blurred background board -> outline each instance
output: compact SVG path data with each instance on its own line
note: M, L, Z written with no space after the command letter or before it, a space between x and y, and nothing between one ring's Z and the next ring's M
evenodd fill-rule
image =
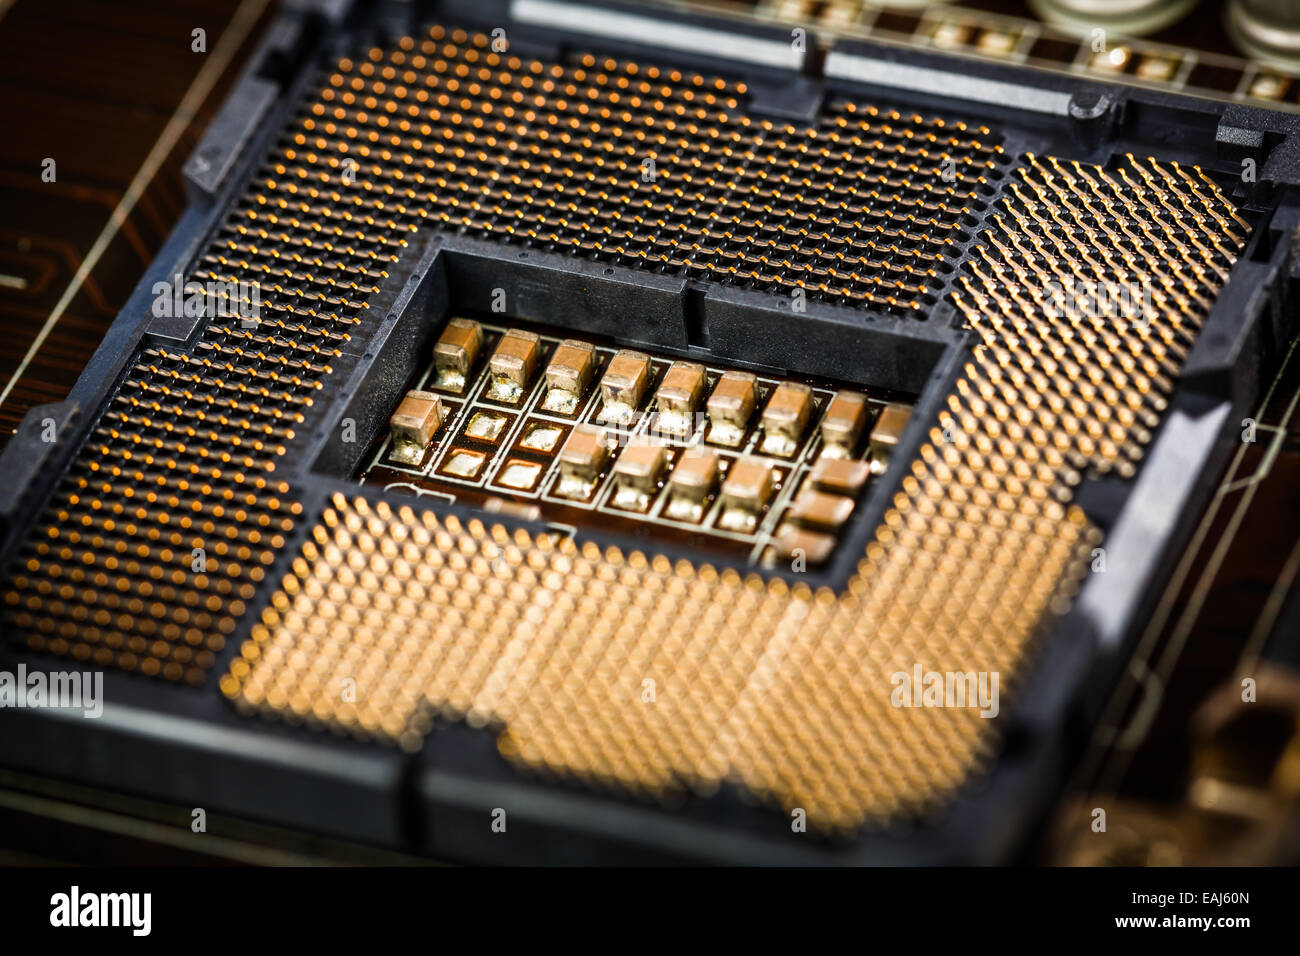
M1 448L30 406L64 397L187 204L180 169L238 73L239 63L273 13L271 0L199 0L181 5L162 1L102 4L93 0L1 0L0 5L0 100L6 104L5 135L0 138L0 438ZM203 30L206 52L195 52L194 30Z

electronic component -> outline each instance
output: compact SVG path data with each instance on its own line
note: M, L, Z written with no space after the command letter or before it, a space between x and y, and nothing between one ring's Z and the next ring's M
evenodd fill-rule
M733 531L751 531L770 500L775 489L776 474L771 463L752 457L742 457L734 462L728 472L721 488L722 513L719 519L720 526Z
M1300 13L1293 4L1276 0L1228 0L1227 19L1228 31L1238 46L1252 55L1268 62L1283 64L1293 71L1300 68Z
M763 453L783 457L790 457L800 445L812 408L812 391L805 385L794 382L783 382L770 396L762 414L763 439L760 447Z
M608 457L607 434L604 429L587 425L579 425L570 434L559 455L560 480L557 492L564 497L584 500L589 498L601 471Z
M1078 31L1102 28L1120 35L1137 36L1152 32L1175 21L1194 5L1195 0L1128 0L1118 3L1111 0L1031 0L1031 6L1044 20Z
M801 560L804 565L813 564L822 564L828 560L834 548L837 539L832 535L810 530L791 524L785 524L779 529L774 546L777 556L783 560Z
M824 451L811 471L808 481L811 487L824 491L853 498L859 494L870 478L870 466L864 462L828 457Z
M789 520L804 526L825 530L837 531L848 519L854 508L853 498L828 493L811 488L804 488L796 498L788 514Z
M695 430L695 417L705 382L705 369L695 362L673 362L665 374L656 393L657 418L656 423L657 430L680 436L690 436Z
M588 343L568 338L557 346L547 367L545 377L547 390L541 406L544 410L567 415L573 414L584 395L591 378L595 357L594 347Z
M647 384L650 368L649 357L639 352L623 349L612 357L601 381L601 392L603 405L599 416L600 420L618 425L630 425L635 418Z
M509 404L518 404L531 380L538 360L539 350L539 337L534 333L517 329L509 329L500 339L490 361L491 379L487 395L492 400Z
M674 520L697 523L702 519L706 503L716 484L718 472L718 455L712 451L699 446L692 446L683 451L670 477L669 499L665 514Z
M483 335L480 323L462 318L455 318L449 321L434 347L435 387L459 394L464 391L466 382L483 344Z
M391 38L369 9L299 31L304 47L283 63L326 64L318 77L286 67L298 103L276 102L266 128L246 131L265 158L231 165L244 178L204 193L181 267L208 281L261 282L267 301L257 326L204 315L178 330L133 306L102 355L55 450L28 443L5 520L4 611L14 653L125 671L123 722L185 695L202 744L174 741L158 768L134 754L119 763L155 774L200 766L220 737L278 745L234 766L274 775L261 808L277 809L325 779L347 786L347 800L318 802L334 833L389 826L380 838L470 860L482 856L490 829L463 824L521 794L512 827L537 831L491 853L598 846L853 860L860 846L905 859L914 838L932 841L918 859L1025 836L1017 821L982 803L979 776L999 771L999 722L956 707L912 711L889 701L891 667L1003 674L1007 693L1037 693L1045 727L1118 659L1177 552L1172 528L1203 503L1234 423L1240 422L1264 344L1281 342L1295 224L1290 127L1250 110L1250 136L1233 111L1127 90L1113 103L1080 82L989 101L964 93L1013 92L1034 78L1008 67L996 80L939 55L888 61L869 45L823 49L794 70L716 56L716 44L657 55L652 32L626 42L568 27L562 42L521 18L537 3L491 11L509 21L510 50L499 49L489 25L434 25ZM1123 282L1151 292L1143 323L1050 307L1062 281ZM945 40L1011 56L1031 35L1007 26ZM1032 786L1046 736L1028 721L1011 790ZM1139 571L1088 575L1090 555L1113 544ZM1022 690L1036 654L1073 653L1068 668L1042 668L1046 690ZM1132 522L1153 498L1168 502L1170 530ZM904 83L922 69L941 82L922 96ZM809 839L789 839L790 813L805 814ZM580 11L605 28L613 14L598 2ZM1255 159L1260 182L1239 176L1242 157ZM574 814L599 812L598 836ZM342 160L365 159L345 185ZM641 695L651 679L660 697L652 708Z
M717 381L707 403L710 426L708 432L708 441L721 445L735 447L742 443L757 400L757 380L755 376L747 372L730 371L723 374Z
M835 395L826 411L821 424L822 446L821 458L847 458L852 456L866 423L869 405L867 397L857 392L839 391Z
M911 407L896 403L889 403L880 413L870 433L870 449L871 459L876 470L883 470L884 464L900 440L911 414Z
M414 390L407 392L396 410L389 419L392 447L391 458L405 464L418 464L443 420L443 411L439 397L432 393Z
M490 514L501 514L529 521L537 521L540 517L540 509L535 505L529 505L498 497L487 497L483 504L483 510Z
M641 512L647 511L651 497L657 490L668 459L667 447L655 439L635 439L623 448L614 467L614 473L617 479L614 503L616 507Z
M486 492L536 500L542 516L581 527L592 511L602 514L600 527L619 528L634 523L665 542L677 540L688 525L697 545L732 553L753 566L766 566L767 547L780 524L793 520L794 499L768 497L786 477L806 475L827 458L824 423L820 430L810 427L816 411L867 418L886 406L885 400L816 380L771 379L746 372L623 349L573 336L560 337L521 327L475 321L476 329L518 362L506 363L510 370L530 365L529 355L548 356L542 388L518 396L507 410L492 397L500 372L489 362L479 378L464 383L467 401L452 408L425 467L405 471L393 458L376 454L361 480L406 493L429 493L478 504ZM751 500L744 501L736 466L745 459L766 464L773 487L760 484ZM825 490L856 500L869 484L847 473L840 487ZM843 447L841 464L868 468L856 444ZM585 402L597 369L603 369L599 402ZM726 477L734 479L732 496L720 496L718 484ZM436 377L440 356L435 348L434 366L416 379ZM854 425L831 422L831 434L839 436ZM777 512L772 523L754 520L771 508ZM714 383L709 402L700 407L709 382ZM763 415L755 414L760 394L766 398ZM654 382L653 402L645 402Z

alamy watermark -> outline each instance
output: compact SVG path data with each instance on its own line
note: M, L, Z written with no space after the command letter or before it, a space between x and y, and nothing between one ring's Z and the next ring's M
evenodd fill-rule
M248 325L254 325L260 320L261 304L260 284L241 280L200 282L196 281L185 282L182 275L177 274L170 280L161 280L152 286L153 297L152 314L160 318L238 318Z
M57 928L128 928L138 937L151 935L151 923L152 895L147 892L83 892L78 885L73 885L67 893L55 893L51 898L50 926Z
M1067 279L1063 281L1051 280L1043 287L1045 312L1052 318L1081 317L1106 320L1115 324L1128 324L1146 327L1159 312L1150 286L1142 283Z
M1044 282L1031 284L1001 283L973 289L978 294L990 294L996 298L1016 302L1031 316L1036 312L1050 319L1080 320L1117 326L1146 328L1165 311L1160 308L1162 293L1146 283L1061 277Z
M84 718L93 719L101 717L103 712L103 671L48 672L29 670L25 664L19 664L16 672L0 671L0 709L57 709L80 710Z
M894 707L959 708L980 708L980 717L993 718L999 714L999 673L986 671L951 672L926 671L921 663L916 663L911 672L897 671L890 676L894 689L890 697Z

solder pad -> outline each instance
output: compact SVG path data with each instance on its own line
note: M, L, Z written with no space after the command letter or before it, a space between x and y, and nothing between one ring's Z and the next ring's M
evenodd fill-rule
M518 768L596 788L672 800L731 782L824 830L848 831L941 805L982 766L997 744L997 726L971 710L891 707L889 675L922 662L929 670L999 672L1009 693L1048 621L1067 607L1100 534L1073 500L1084 474L1135 469L1194 337L1248 234L1213 180L1194 167L1130 156L1104 166L1002 152L995 130L833 98L811 127L748 116L743 83L586 53L558 63L493 52L490 35L438 28L336 63L195 266L197 277L260 282L264 311L255 329L214 318L190 346L143 348L23 545L5 596L10 628L29 649L200 686L220 658L220 691L239 709L415 750L440 718L491 728L501 754ZM914 458L894 462L904 477L850 578L840 587L820 587L648 548L610 546L363 490L336 491L322 512L304 511L283 456L319 401L339 357L358 352L370 300L420 231L440 230L567 253L580 259L920 317L957 274L951 301L977 342ZM1105 277L1153 290L1150 313L1125 325L1054 302L1056 287ZM256 599L269 568L293 540L297 555L264 606ZM246 634L228 665L227 641Z

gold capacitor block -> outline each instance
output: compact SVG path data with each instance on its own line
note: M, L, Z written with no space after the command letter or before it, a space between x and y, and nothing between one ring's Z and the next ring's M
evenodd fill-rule
M790 561L803 560L808 565L822 565L829 559L835 548L837 541L836 536L787 523L779 528L774 546L777 556L783 560Z
M537 505L528 503L518 502L503 498L492 496L484 500L483 510L490 514L501 514L527 521L538 521L541 517L541 510Z
M538 335L525 330L510 329L501 338L489 361L491 380L487 395L492 400L509 404L519 404L531 381L538 362L540 350Z
M869 404L866 396L856 392L842 390L837 392L827 408L821 423L822 451L820 457L830 459L846 459L851 458L865 427L869 413Z
M656 430L672 435L687 436L694 434L696 426L695 418L705 383L705 368L698 363L674 361L665 374L657 390L655 399L657 414L655 424Z
M478 322L462 318L450 318L434 347L434 386L458 394L462 394L482 347L484 338L482 328Z
M622 449L614 466L614 472L617 482L614 494L614 503L616 507L631 511L643 512L648 509L652 496L656 493L668 462L668 449L663 443L653 439L635 439Z
M442 423L444 415L440 398L435 394L425 391L413 390L407 392L389 421L392 449L389 456L394 460L409 465L418 465L434 435Z
M854 509L854 502L852 498L820 491L807 486L798 494L788 514L788 519L798 525L826 531L838 531L848 520Z
M609 456L608 435L605 429L588 425L579 425L573 429L559 454L560 478L555 492L563 497L581 500L588 499Z
M542 409L565 415L572 415L577 409L589 385L595 363L595 348L589 343L578 340L566 339L557 346L546 369L545 376L546 389L542 403Z
M900 440L912 413L912 406L896 403L890 403L882 409L871 430L869 441L872 466L873 471L877 473L883 472L894 449Z
M716 485L719 469L717 453L697 445L685 449L679 457L670 475L668 497L664 513L673 520L697 523L703 518L705 505Z
M630 350L621 350L611 359L601 380L602 407L598 417L602 421L618 425L629 425L634 421L648 382L650 370L650 358L645 354Z
M706 440L712 443L729 447L736 447L744 441L748 431L748 424L757 402L758 393L756 377L750 373L730 370L719 377L706 403L710 425Z
M812 409L812 390L805 384L794 382L783 382L770 395L761 417L763 436L760 448L763 453L780 457L789 457L797 450L802 441Z
M771 463L759 458L747 456L738 459L732 464L722 485L720 493L722 512L718 520L719 526L736 531L749 531L754 527L775 491L776 473Z
M823 454L817 461L809 475L808 482L811 487L821 491L856 499L871 477L871 469L867 462L827 457Z

